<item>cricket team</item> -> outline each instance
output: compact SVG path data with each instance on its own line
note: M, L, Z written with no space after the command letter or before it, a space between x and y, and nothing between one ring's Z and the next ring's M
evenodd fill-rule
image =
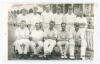
M45 8L45 10L40 14L37 12L38 8L36 7L33 8L33 13L27 14L24 8L22 11L22 14L19 14L17 17L17 24L20 25L16 28L15 32L16 40L14 42L14 46L18 53L20 58L21 58L27 55L30 50L30 48L33 53L31 54L34 58L34 56L42 57L46 58L48 55L52 55L52 53L54 49L55 45L59 49L61 57L62 58L68 58L67 54L69 51L69 58L71 59L75 59L75 45L79 45L80 47L80 58L85 59L86 51L87 46L88 48L88 44L86 38L86 31L91 32L92 30L91 26L92 26L91 18L89 16L88 22L87 20L84 16L81 10L79 13L81 14L79 15L78 16L74 14L71 6L70 6L67 13L63 14L59 8L57 9L56 13L50 11L49 8ZM90 35L88 38L88 42L90 42L92 38ZM40 52L43 52L42 56L40 53Z

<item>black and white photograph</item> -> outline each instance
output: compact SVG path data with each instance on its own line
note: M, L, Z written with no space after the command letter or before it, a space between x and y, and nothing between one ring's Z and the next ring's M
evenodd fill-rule
M94 3L86 3L88 4L82 3L70 3L48 4L31 4L27 3L23 4L19 3L20 4L12 4L12 5L8 10L8 23L7 21L8 27L8 60L73 60L93 60L94 58L94 27L95 29L94 22L95 24L94 19L95 15L94 14Z

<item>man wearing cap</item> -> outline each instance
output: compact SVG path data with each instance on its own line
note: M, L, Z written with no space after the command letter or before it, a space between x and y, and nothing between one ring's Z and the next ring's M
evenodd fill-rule
M29 49L30 42L28 38L29 38L29 31L27 27L25 27L26 23L25 19L24 21L23 19L20 23L20 25L15 31L16 41L14 42L15 50L18 50L19 58L23 58L21 57L26 56L27 53Z
M68 10L67 14L64 15L64 22L66 22L68 31L69 31L69 35L70 39L69 42L69 46L70 58L74 58L74 49L75 45L73 37L74 27L74 22L76 19L76 15L71 12L73 11L71 5Z
M44 43L44 57L46 57L46 55L51 55L51 51L52 53L54 46L55 48L56 43L57 33L58 32L54 29L55 23L54 21L50 21L49 26L49 28L44 32L46 33L44 39L45 40Z
M67 58L66 54L67 54L68 47L69 43L68 40L69 42L69 33L66 29L66 23L62 22L61 25L61 29L59 33L58 32L58 36L57 40L58 40L57 44L60 50L61 56L61 58Z

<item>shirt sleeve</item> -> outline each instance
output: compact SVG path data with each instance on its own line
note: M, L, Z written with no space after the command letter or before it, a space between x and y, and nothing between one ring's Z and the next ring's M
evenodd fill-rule
M47 31L46 30L43 32L45 38L46 36L47 38Z
M27 27L25 30L25 38L28 38L29 36L29 31Z
M60 37L60 32L58 32L57 34L57 38L59 41Z
M63 15L62 18L62 22L65 22L65 15Z
M40 14L39 16L39 22L44 22L42 20L42 16Z
M53 30L55 31L55 36L57 39L57 30Z
M85 39L86 37L86 33L82 32L80 34L81 40Z
M76 22L77 20L76 16L77 15L73 14L73 22Z
M16 38L20 37L20 32L19 34L20 30L17 28L15 31L15 36Z
M44 20L43 13L41 13L41 17L43 23Z

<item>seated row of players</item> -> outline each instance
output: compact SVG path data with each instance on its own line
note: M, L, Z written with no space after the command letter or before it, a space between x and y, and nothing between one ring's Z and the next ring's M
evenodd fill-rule
M75 58L74 54L75 44L77 42L81 44L81 54L80 54L82 59L86 58L85 57L85 54L87 45L85 35L85 31L84 33L85 28L80 25L77 22L73 24L73 27L71 24L71 26L67 24L64 22L63 21L60 25L61 28L59 32L55 29L55 23L54 21L50 21L49 24L49 26L47 30L43 30L43 28L41 28L41 24L40 22L36 22L35 25L35 29L30 31L29 30L25 25L26 25L26 21L24 20L22 20L19 27L16 29L15 33L16 37L16 41L14 42L15 50L18 50L18 53L21 58L24 54L24 56L28 53L29 49L30 46L33 52L33 55L38 55L42 50L43 48L44 54L43 56L46 57L47 55L51 55L52 52L54 47L57 45L59 48L61 54L61 58L67 58L66 54L67 54L69 48L70 57L71 59ZM65 29L69 27L72 27L68 29Z

